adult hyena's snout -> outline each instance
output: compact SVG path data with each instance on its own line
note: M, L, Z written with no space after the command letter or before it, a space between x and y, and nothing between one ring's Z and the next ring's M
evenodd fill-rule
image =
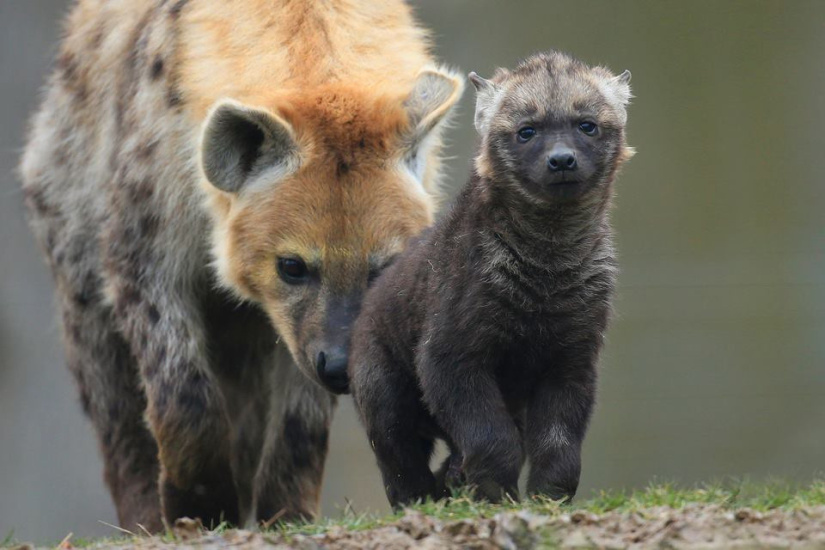
M315 366L319 378L323 385L330 391L337 394L349 393L349 380L347 372L348 356L348 351L346 347L339 346L335 346L319 352L316 358Z
M321 384L329 391L336 394L344 394L349 392L349 380L347 369L350 345L349 344L352 326L360 310L363 294L359 292L345 297L332 299L326 313L326 317L320 337L310 350L309 355L314 362L315 371Z

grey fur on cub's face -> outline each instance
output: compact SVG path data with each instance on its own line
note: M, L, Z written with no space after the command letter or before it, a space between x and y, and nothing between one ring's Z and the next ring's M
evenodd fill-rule
M475 127L483 139L476 165L481 176L509 182L536 201L554 201L580 198L606 188L615 174L615 168L633 155L633 150L624 144L624 128L627 118L626 108L631 97L629 85L631 75L628 70L616 77L603 67L591 67L558 51L531 57L511 72L500 68L491 80L487 80L471 72L469 76L477 91Z

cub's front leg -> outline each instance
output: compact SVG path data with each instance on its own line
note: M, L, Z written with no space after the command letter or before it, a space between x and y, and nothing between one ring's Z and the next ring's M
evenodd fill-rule
M581 447L594 404L596 387L595 361L557 360L552 371L541 380L528 406L526 430L526 441L530 464L530 470L527 488L529 494L545 495L555 500L572 499L578 488L581 469Z
M456 352L456 346L466 346L472 339L453 334L442 335L432 337L421 352L417 366L425 403L439 425L448 435L463 459L459 471L478 497L496 503L506 496L518 499L518 479L524 456L520 433L506 406L494 375L494 368L488 353L471 353L464 349Z

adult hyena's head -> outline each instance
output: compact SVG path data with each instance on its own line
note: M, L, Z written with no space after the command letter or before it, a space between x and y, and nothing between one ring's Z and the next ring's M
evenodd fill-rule
M592 67L559 51L533 55L512 71L500 69L490 81L471 73L470 78L477 90L476 126L484 141L477 163L481 171L500 180L510 180L519 191L538 201L551 202L588 197L607 191L619 167L634 154L626 144L625 129L627 118L626 107L631 97L629 70L617 76L602 67Z
M336 393L347 391L346 369L350 329L370 281L402 250L407 240L432 223L434 202L430 195L437 172L440 126L461 93L462 82L452 74L435 70L421 72L410 91L376 97L376 92L337 84L299 93L284 93L252 101L223 100L213 108L204 126L201 145L201 165L215 220L213 243L216 267L222 282L243 297L261 303L301 369L311 378Z

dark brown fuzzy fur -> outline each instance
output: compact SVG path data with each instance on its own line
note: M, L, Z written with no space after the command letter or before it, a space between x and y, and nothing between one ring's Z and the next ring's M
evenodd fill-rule
M532 56L512 72L499 71L492 82L470 75L479 91L476 123L483 138L472 176L448 214L386 270L369 291L355 325L350 360L351 389L379 464L390 503L395 506L423 498L444 496L449 485L467 482L480 497L495 501L506 495L518 497L517 480L526 457L531 464L527 491L556 498L573 497L579 484L581 447L595 399L598 358L609 316L616 270L608 213L616 171L633 152L625 145L625 105L630 97L628 72L616 78L604 68L590 67L564 54L554 52ZM549 157L560 144L576 152L580 169L565 175L547 170ZM453 455L435 475L429 465L435 437L446 441ZM586 136L578 125L586 119L598 124L598 135ZM523 144L515 136L525 126L535 127L536 135Z

